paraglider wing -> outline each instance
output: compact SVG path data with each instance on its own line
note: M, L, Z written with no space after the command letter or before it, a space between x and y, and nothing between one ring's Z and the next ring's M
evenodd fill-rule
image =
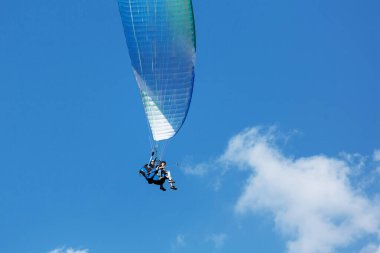
M119 7L134 74L138 85L146 114L154 140L159 141L169 139L177 133L185 121L191 100L194 80L195 42L195 31L192 4L191 0L118 0Z

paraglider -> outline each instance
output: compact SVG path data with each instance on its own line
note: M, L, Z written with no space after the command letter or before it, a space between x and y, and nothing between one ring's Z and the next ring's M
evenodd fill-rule
M176 182L172 179L170 171L166 169L166 162L164 161L159 161L157 166L156 163L156 159L152 160L150 160L149 164L146 164L140 169L139 174L143 176L149 184L155 184L160 186L160 190L165 191L167 190L163 187L164 182L165 183L166 179L168 179L170 186L171 190L177 190L177 187L173 184Z
M162 158L167 141L178 133L187 116L192 96L194 80L194 69L196 46L196 40L192 0L118 0L119 8L132 67L139 89L150 130L151 148L156 151L154 159Z

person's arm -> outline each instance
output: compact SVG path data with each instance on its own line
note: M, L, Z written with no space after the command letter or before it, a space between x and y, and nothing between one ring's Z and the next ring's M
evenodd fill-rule
M153 162L156 163L157 157L155 157L155 151L153 150L151 154L151 156L149 160L149 164L151 161L155 161Z

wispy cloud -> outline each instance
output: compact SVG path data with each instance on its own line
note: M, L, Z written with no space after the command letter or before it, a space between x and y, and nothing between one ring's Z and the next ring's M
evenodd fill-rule
M228 170L224 165L223 163L220 163L219 159L213 159L215 160L210 160L207 162L203 162L195 165L188 161L185 161L181 168L184 173L188 175L200 177L203 177L212 173L213 175L212 177L208 177L208 183L214 191L219 191L219 190L223 183L223 177L224 175ZM217 171L217 173L214 172Z
M213 243L214 247L218 249L223 247L224 244L227 237L228 236L224 233L220 233L218 234L211 234L206 237L206 241L209 241Z
M378 149L374 151L373 156L373 160L376 164L377 166L376 170L378 174L379 173L380 175L380 149Z
M328 157L323 155L295 158L286 156L275 144L277 136L276 129L250 128L232 138L229 142L227 149L217 162L231 168L236 167L248 169L252 172L241 195L236 202L235 211L239 214L255 214L259 211L266 211L272 214L277 228L287 239L287 252L292 253L330 253L341 247L345 247L366 236L370 239L380 235L380 204L355 187L351 180L353 174L357 173L357 168L364 166L360 155L347 155L336 157ZM375 239L373 243L364 248L361 252L374 252L378 253L380 241ZM378 158L380 152L376 151L374 155L374 161ZM360 162L353 165L354 159Z
M185 236L181 234L178 234L175 239L173 243L171 245L172 251L177 251L177 250L186 246L186 243Z
M191 166L187 164L183 166L183 170L185 174L200 176L201 176L205 175L208 171L212 169L211 163L201 163L194 166Z
M68 248L64 247L60 247L48 252L49 253L89 253L89 250L87 249L75 249L70 247Z
M380 161L380 149L376 150L375 150L373 154L373 160L376 161Z

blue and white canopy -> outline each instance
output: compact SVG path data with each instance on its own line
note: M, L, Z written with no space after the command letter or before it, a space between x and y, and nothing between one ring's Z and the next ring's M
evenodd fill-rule
M169 139L177 133L185 121L191 101L194 79L194 67L196 46L195 29L192 4L191 0L118 0L120 11L132 66L142 99L145 110L154 140L159 141Z

